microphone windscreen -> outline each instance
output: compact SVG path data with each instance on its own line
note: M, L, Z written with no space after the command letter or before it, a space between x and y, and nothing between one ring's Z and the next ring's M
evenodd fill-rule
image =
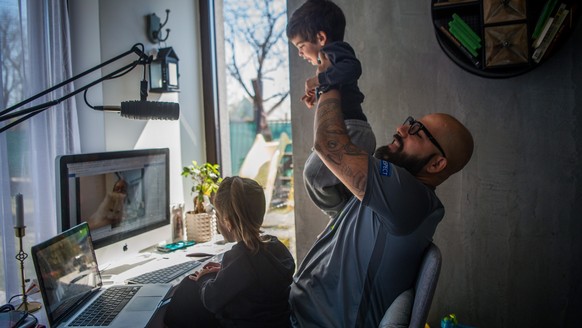
M152 119L167 120L175 120L179 119L179 104L172 102L162 102L140 101L126 101L121 103L120 115L125 118L148 120Z

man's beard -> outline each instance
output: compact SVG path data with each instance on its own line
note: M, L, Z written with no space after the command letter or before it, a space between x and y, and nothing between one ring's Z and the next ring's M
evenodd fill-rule
M396 134L394 137L398 142L399 147L393 153L388 146L389 145L378 147L373 156L379 159L388 161L407 170L410 173L415 176L416 176L419 171L429 162L433 155L429 155L423 158L419 158L408 155L402 153L403 148L403 144L401 136Z

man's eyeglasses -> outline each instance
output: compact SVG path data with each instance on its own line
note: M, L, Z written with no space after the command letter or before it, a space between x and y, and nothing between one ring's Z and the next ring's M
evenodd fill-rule
M409 116L405 121L403 124L404 125L408 123L410 126L408 132L409 135L414 135L418 134L418 132L422 130L430 141L436 146L438 150L442 153L443 157L447 158L443 149L437 141L427 129L421 122L415 120L413 117Z

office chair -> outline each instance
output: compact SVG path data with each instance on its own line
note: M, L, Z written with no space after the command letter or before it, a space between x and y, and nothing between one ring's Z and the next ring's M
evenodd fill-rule
M415 293L409 328L424 328L428 315L437 284L440 273L442 261L442 256L439 248L433 243L431 243L428 248L423 258L415 286Z
M432 242L427 248L423 257L416 280L414 288L401 293L386 312L379 326L381 328L399 328L403 327L416 328L424 328L428 315L440 273L442 261L442 256L439 248ZM407 326L406 322L409 322Z

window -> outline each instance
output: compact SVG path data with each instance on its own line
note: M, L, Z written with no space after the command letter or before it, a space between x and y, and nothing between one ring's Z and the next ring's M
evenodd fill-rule
M2 261L0 268L0 302L22 292L19 265L15 257L18 251L13 228L14 206L14 195L21 193L24 199L24 222L27 227L23 243L24 250L56 233L56 208L54 159L59 155L78 151L78 132L74 100L69 99L5 131L0 133L0 212L2 219L0 233L0 257ZM42 1L0 0L0 55L1 59L0 100L0 113L38 93L71 77L68 30L68 18L66 14L66 0ZM14 109L23 109L36 104L56 99L69 92L71 87L67 87ZM32 277L34 271L30 257L25 260L25 277ZM0 128L12 123L13 118L0 122Z
M1 74L0 85L0 107L2 111L25 98L24 89L26 82L26 74L25 70L28 56L25 45L27 40L26 15L26 4L16 0L5 0L0 3L0 57L1 63L0 70ZM22 160L30 150L28 146L29 142L28 124L20 124L0 134L0 159L2 191L7 190L11 191L10 195L21 193L27 196L29 185L29 162ZM18 264L15 259L15 247L7 242L14 242L13 224L12 220L13 216L13 197L8 197L8 208L2 206L3 210L1 214L4 219L2 233L11 234L10 238L2 238L2 244L0 244L0 257L4 259L4 264L0 268L0 300L2 304L6 303L6 275L16 277ZM4 196L2 202L7 203ZM24 201L29 204L28 200Z
M260 0L223 0L219 1L204 1L200 2L203 61L205 93L207 127L212 126L216 128L207 132L207 158L220 160L225 175L239 175L255 179L265 187L268 210L263 229L277 236L294 249L292 158L292 139L289 94L288 59L288 42L285 32L287 17L285 0L270 1ZM204 35L212 36L205 39Z

